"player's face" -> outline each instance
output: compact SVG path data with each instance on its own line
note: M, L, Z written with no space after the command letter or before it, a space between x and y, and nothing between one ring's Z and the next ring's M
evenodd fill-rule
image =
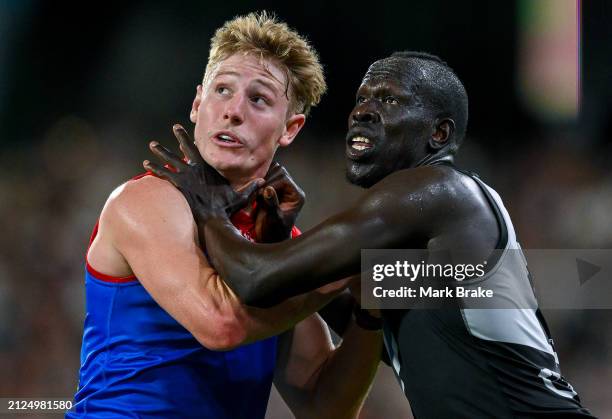
M286 75L279 66L268 60L261 60L253 55L234 54L218 64L203 87L199 87L190 117L195 124L194 136L196 144L204 159L228 179L231 183L242 182L258 177L263 177L267 171L277 147L289 145L304 123L304 115L288 115L289 101L286 94Z
M346 140L347 178L351 183L365 187L371 186L392 172L413 166L421 159L428 139L432 133L432 120L427 108L416 93L414 80L418 76L411 71L378 64L378 62L372 65L366 74L357 92L355 106L349 117L349 128Z

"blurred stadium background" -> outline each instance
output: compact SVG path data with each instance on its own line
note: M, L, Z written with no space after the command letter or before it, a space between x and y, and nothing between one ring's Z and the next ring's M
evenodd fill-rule
M362 76L370 63L396 50L421 50L440 55L456 70L471 97L468 136L457 162L478 173L503 196L524 248L612 248L612 151L609 137L612 113L611 2L565 0L381 2L257 2L148 1L67 4L49 1L3 0L0 9L0 397L72 397L76 387L84 309L83 258L90 232L105 200L114 187L142 170L141 161L150 156L146 145L152 138L174 147L171 125L179 121L187 127L190 105L205 64L211 35L226 19L254 10L271 10L312 41L325 65L329 91L294 145L279 156L309 196L299 224L304 230L359 198L361 191L344 183L343 152L346 121ZM556 310L546 312L565 374L582 397L584 404L600 417L612 417L612 310ZM412 417L389 369L382 366L361 418ZM272 395L267 418L291 417L277 394Z

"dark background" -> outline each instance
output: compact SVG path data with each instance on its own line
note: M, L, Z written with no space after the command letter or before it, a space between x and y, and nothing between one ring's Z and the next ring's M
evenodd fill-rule
M222 23L236 15L266 8L310 39L324 63L329 90L293 146L281 152L281 158L309 195L299 226L308 228L359 198L361 191L343 183L343 140L356 89L370 62L398 50L418 50L437 54L453 67L466 86L470 101L469 133L459 159L460 166L476 171L501 194L514 221L521 244L526 248L609 248L612 244L612 192L610 135L612 105L611 2L591 0L581 5L572 0L510 1L505 2L429 0L425 2L253 2L149 1L68 4L48 1L0 1L0 397L72 397L76 387L84 307L82 282L84 255L89 233L108 194L120 183L141 171L141 161L149 156L146 145L152 138L174 147L170 126L177 121L189 127L188 113L207 58L210 37ZM602 417L612 415L611 393L611 312L594 310L557 310L546 313L555 337L563 371L589 408ZM363 415L368 418L403 417L409 413L390 371L383 366ZM569 84L554 84L555 76L580 62L578 74L570 81L582 88L574 100L537 101L548 92L553 96ZM532 68L551 72L525 88L525 57L531 57ZM268 417L286 417L287 413L274 395Z

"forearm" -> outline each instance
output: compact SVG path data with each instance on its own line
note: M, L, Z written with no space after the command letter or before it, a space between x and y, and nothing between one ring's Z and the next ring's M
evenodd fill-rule
M237 337L224 349L228 349L279 334L287 330L324 306L346 288L348 280L337 281L323 288L288 299L273 307L264 309L243 305L219 275L214 271L202 280L207 282L205 290L216 310L220 312L222 318L229 319L231 334Z
M242 305L241 310L243 317L243 323L247 333L244 343L249 343L270 336L277 335L291 328L304 319L325 306L339 294L346 287L346 281L338 281L334 289L321 292L318 290L287 299L281 303L270 308L261 308Z
M274 252L270 251L279 245L271 244L255 244L245 239L235 227L226 219L216 218L208 221L200 231L201 237L205 237L208 256L211 263L218 271L221 276L242 302L248 305L257 307L268 308L280 303L292 295L280 295L278 289L283 286L267 276L267 272L276 262ZM286 278L283 282L298 280L297 275L295 279ZM273 292L261 292L264 288ZM261 247L267 248L268 251L264 252Z
M337 280L359 272L360 262L360 248L358 243L339 244L338 232L343 230L343 226L328 227L322 226L295 239L273 244L255 244L245 239L227 219L214 218L208 221L200 231L200 235L206 239L208 257L213 265L242 302L249 305L260 307L270 307L290 297L313 290ZM338 252L337 248L343 248L344 252ZM333 259L328 256L335 253ZM306 241L303 236L309 236Z
M201 248L205 250L208 261L216 270L225 283L242 302L248 302L253 288L250 280L255 267L246 265L245 261L254 259L243 253L251 250L239 231L228 219L218 218L205 222L197 221L197 227Z
M353 322L343 337L342 344L332 352L320 371L313 392L311 417L324 418L355 418L358 414L376 373L380 359L382 347L382 332L362 329Z

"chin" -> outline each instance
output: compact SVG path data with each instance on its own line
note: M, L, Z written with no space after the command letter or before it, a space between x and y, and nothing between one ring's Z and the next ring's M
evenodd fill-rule
M239 170L244 169L245 163L242 159L236 156L229 155L222 155L217 154L210 156L205 156L204 159L206 162L218 171L228 171L233 172Z
M379 181L381 177L377 175L374 170L368 170L368 168L358 164L351 162L349 162L346 169L345 176L348 182L354 185L364 188L368 188L372 186Z

